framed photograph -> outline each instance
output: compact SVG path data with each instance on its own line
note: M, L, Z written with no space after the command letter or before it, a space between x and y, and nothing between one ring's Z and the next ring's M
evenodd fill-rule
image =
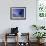
M46 1L46 0L37 0L37 15L39 18L40 19L46 18L46 3L45 5Z
M36 15L36 24L40 26L41 24L41 26L44 25L42 26L46 25L45 20L46 22L46 0L37 0L36 3L36 12L37 10Z
M26 19L26 7L11 7L10 10L10 19L15 20L21 20Z

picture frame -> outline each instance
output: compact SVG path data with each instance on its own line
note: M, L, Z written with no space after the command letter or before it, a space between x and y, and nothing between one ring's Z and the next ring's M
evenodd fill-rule
M11 7L10 10L10 19L13 20L25 20L26 18L26 7Z
M37 0L36 3L36 12L37 10L36 15L36 24L39 25L44 25L42 26L46 25L45 23L46 19L46 8L45 10L46 6L46 3L45 5L46 0Z
M37 15L39 18L40 19L46 18L46 6L45 2L46 4L46 0L45 1L43 0L37 0L36 3L37 3L36 6L37 11Z

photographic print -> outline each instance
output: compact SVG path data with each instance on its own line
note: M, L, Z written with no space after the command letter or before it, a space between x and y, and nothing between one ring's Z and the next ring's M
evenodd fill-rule
M11 7L10 10L10 19L15 20L21 20L26 19L26 7Z

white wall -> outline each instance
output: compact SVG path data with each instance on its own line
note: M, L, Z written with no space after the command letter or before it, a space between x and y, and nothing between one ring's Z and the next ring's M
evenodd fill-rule
M19 27L19 32L29 32L30 34L31 35L32 35L32 31L33 32L31 28L32 23L33 24L36 24L36 0L0 0L0 34L3 34L5 32L9 32L7 31L11 32L8 30L6 30L12 27L17 27L15 26ZM26 7L26 20L10 20L10 7Z

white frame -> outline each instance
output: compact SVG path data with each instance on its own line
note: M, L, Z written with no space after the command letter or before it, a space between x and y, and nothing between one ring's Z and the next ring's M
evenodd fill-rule
M11 7L10 10L10 19L15 20L21 20L26 19L26 7ZM13 17L12 12L13 14L13 9L24 9L24 17Z

